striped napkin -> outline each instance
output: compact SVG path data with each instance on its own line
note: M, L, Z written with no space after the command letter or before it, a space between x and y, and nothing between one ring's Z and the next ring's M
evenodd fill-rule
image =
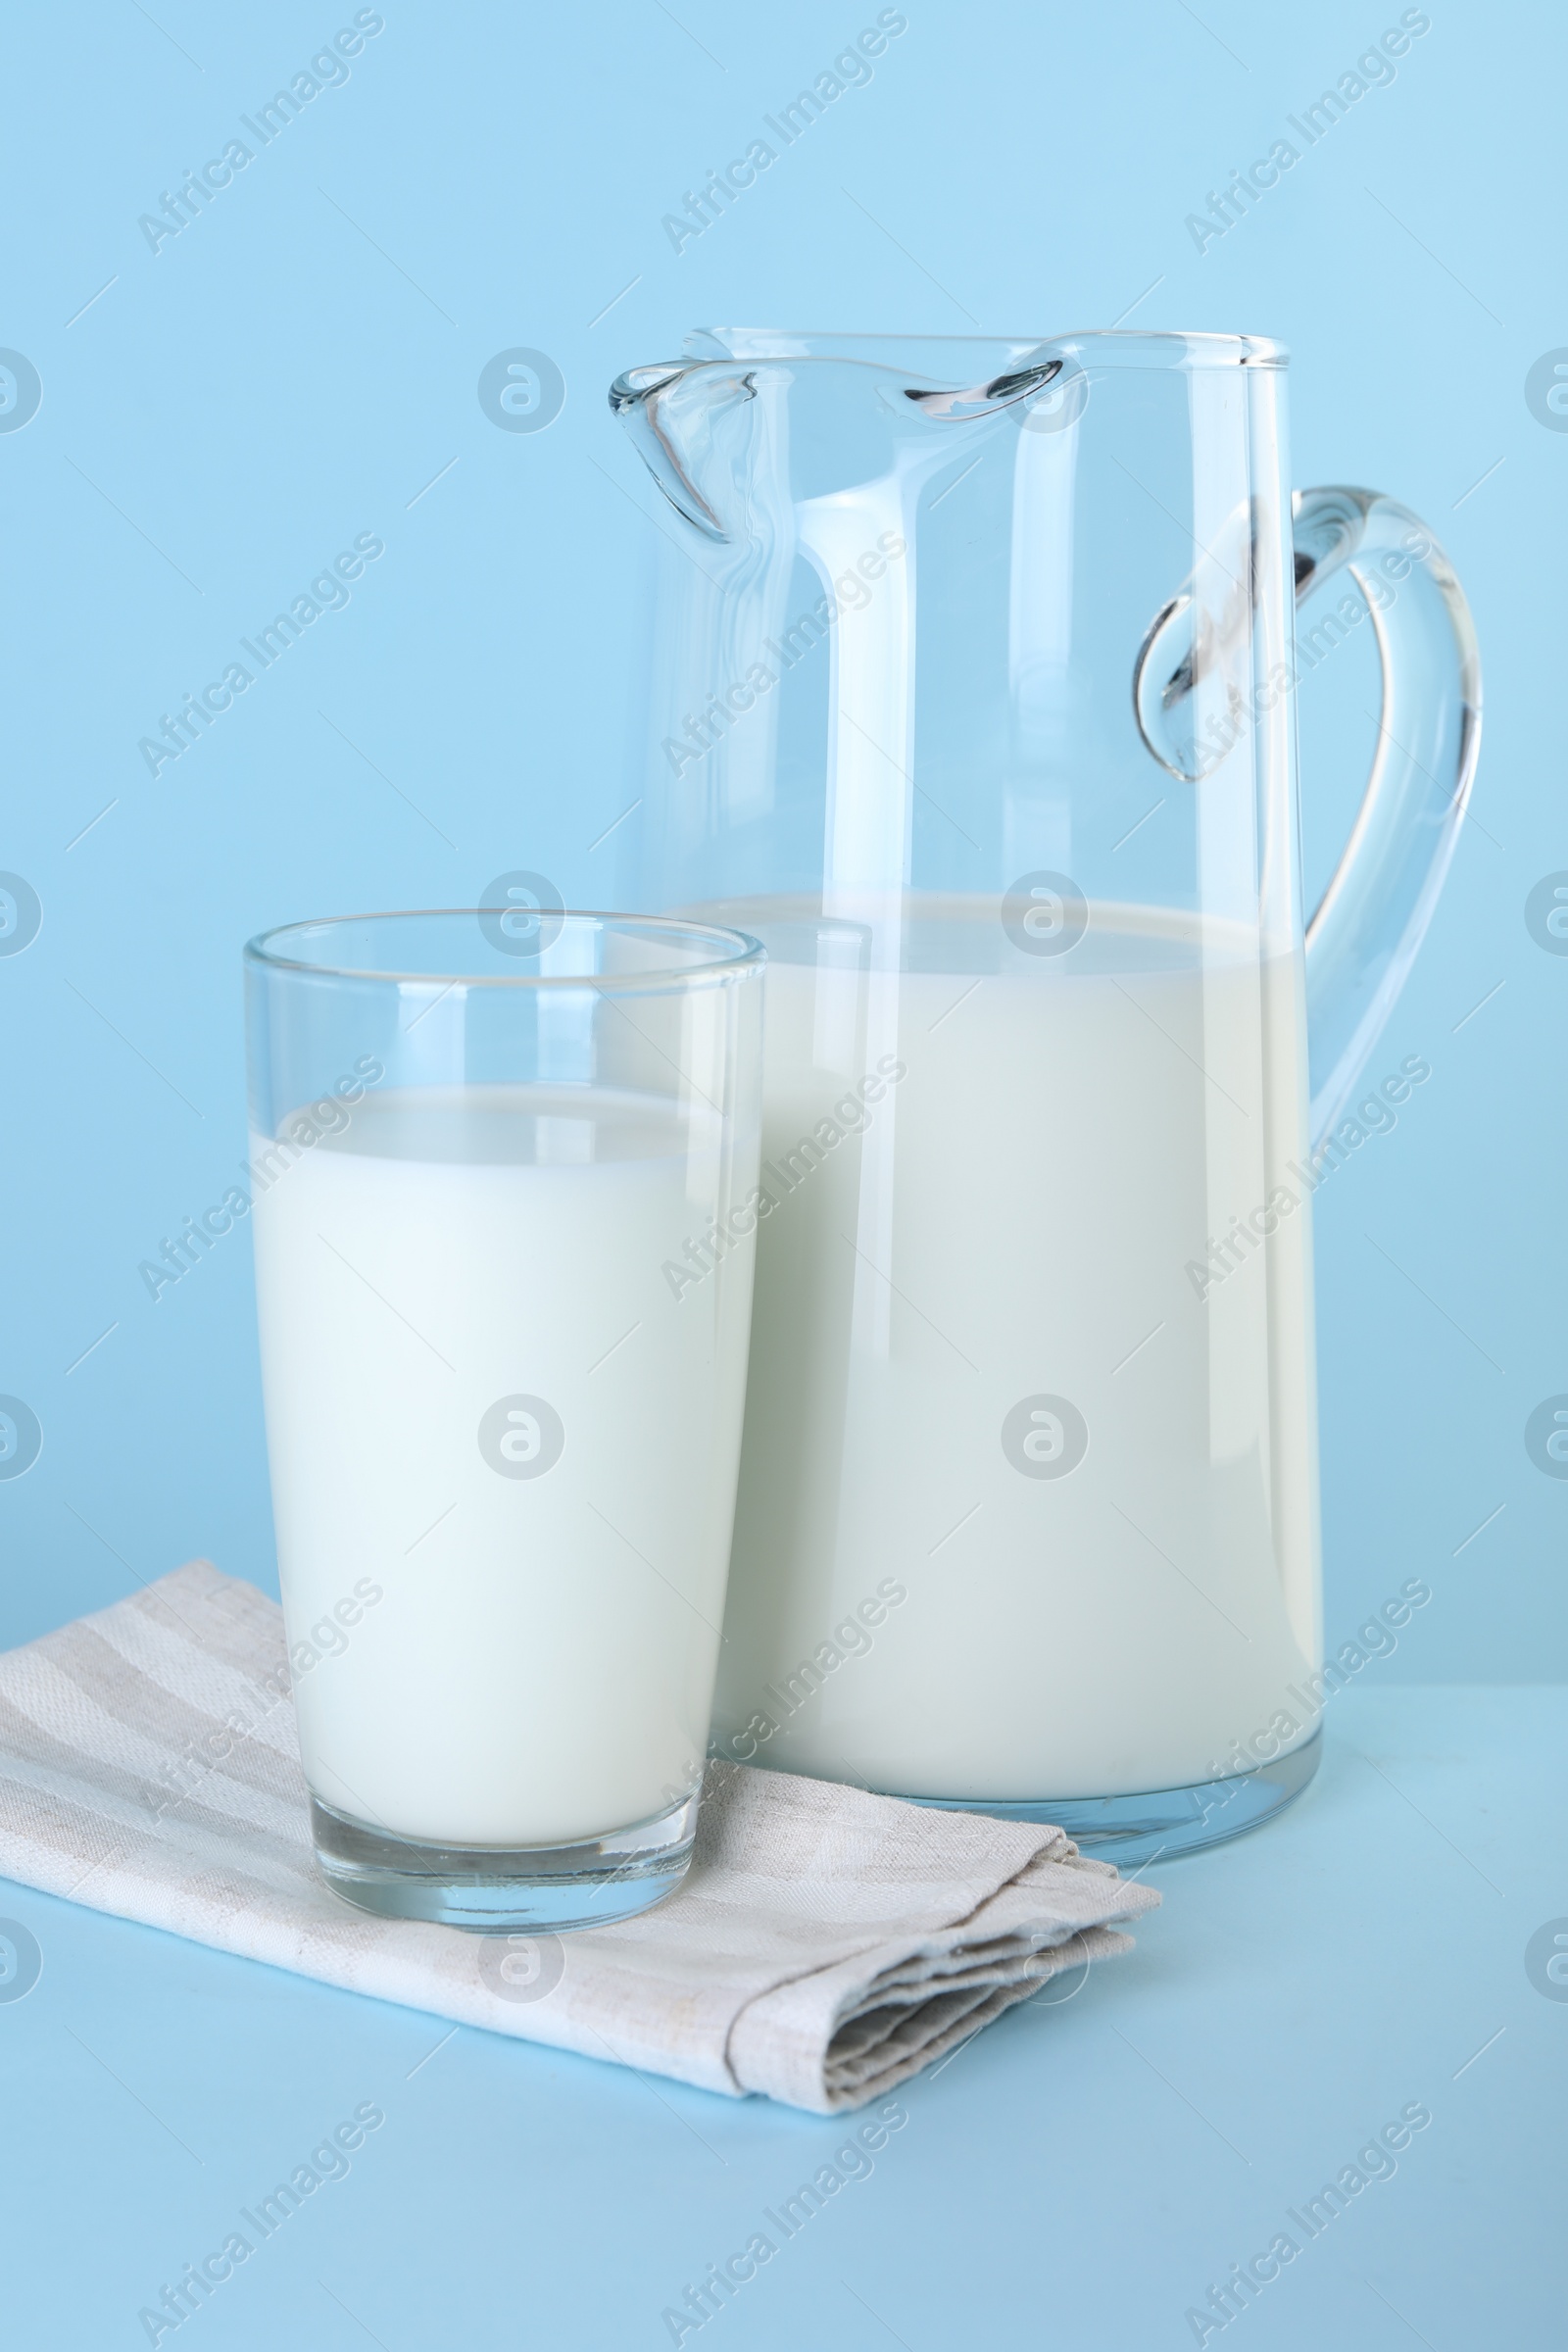
M322 1981L467 2024L620 2063L738 2097L754 2091L822 2114L855 2107L887 2092L1056 1975L1129 1947L1117 1928L1160 1899L1078 1851L1059 1830L927 1809L848 1787L735 1764L709 1766L692 1871L677 1893L638 1919L562 1937L490 1936L363 1915L328 1890L314 1869L279 1607L258 1590L198 1560L102 1611L0 1657L0 1873L49 1892Z

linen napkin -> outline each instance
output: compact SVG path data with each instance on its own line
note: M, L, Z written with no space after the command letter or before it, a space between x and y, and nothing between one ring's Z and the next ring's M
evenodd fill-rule
M315 1872L279 1607L256 1589L196 1560L112 1606L0 1657L0 1874L65 1897L346 1988L738 2096L755 2091L822 2114L855 2107L893 2088L1056 1975L1129 1947L1118 1927L1160 1898L1079 1852L1059 1829L931 1810L844 1786L731 1763L709 1766L692 1871L677 1893L636 1920L565 1936L491 1936L361 1914L330 1891Z

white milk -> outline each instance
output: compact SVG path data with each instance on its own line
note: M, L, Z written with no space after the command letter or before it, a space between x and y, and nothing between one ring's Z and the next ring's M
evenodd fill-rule
M660 1266L714 1214L720 1154L654 1099L574 1089L472 1087L369 1094L341 1129L296 1158L254 1201L259 1311L277 1544L306 1777L319 1797L359 1821L416 1838L510 1845L566 1841L657 1816L695 1788L706 1747L733 1502L732 1462L744 1385L750 1265L731 1261L677 1304ZM559 1417L564 1445L542 1475L502 1475L480 1449L480 1420L500 1399L541 1397ZM537 1416L507 1423L502 1460L539 1460Z
M723 1752L915 1794L1020 1799L1124 1793L1194 1784L1230 1768L1233 1742L1275 1727L1282 1753L1306 1735L1306 1709L1287 1691L1317 1664L1317 1543L1308 1205L1288 1161L1305 1162L1302 1012L1291 966L1261 966L1239 934L1198 934L1174 914L1094 906L1087 937L1059 958L1016 953L991 918L920 925L902 975L808 969L764 902L734 913L768 943L763 1173L779 1203L760 1224L747 1422L715 1727ZM1004 1420L1024 1398L1064 1396L1087 1424L1088 1452L1063 1476L1021 1475L1003 1448ZM851 1133L788 1190L768 1175L862 1075L905 1067ZM1283 1184L1300 1203L1202 1301L1186 1268ZM1058 1432L1040 1420L1027 1450L1049 1464Z

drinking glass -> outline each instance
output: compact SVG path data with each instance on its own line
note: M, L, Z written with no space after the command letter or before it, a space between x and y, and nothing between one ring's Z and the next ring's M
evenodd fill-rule
M753 939L711 925L609 914L490 908L354 916L290 924L246 947L255 1244L262 1364L281 1591L317 1860L329 1885L365 1910L494 1932L605 1924L643 1910L678 1886L690 1860L723 1609L745 1390L753 1251L739 1245L759 1155L761 950Z

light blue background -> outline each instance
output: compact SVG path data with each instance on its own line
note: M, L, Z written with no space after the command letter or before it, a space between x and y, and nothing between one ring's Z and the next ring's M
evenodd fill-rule
M607 383L619 368L672 355L688 325L735 320L895 330L1043 332L1129 321L1282 336L1293 353L1297 480L1369 482L1413 505L1449 548L1477 616L1489 709L1476 801L1431 935L1375 1063L1420 1053L1434 1074L1318 1199L1319 1307L1329 1631L1335 1641L1418 1573L1435 1599L1374 1672L1449 1826L1478 1804L1495 1836L1561 1738L1507 1745L1514 1702L1479 1692L1451 1703L1389 1686L1561 1680L1568 1665L1561 1483L1526 1455L1531 1407L1568 1385L1561 1205L1567 961L1527 934L1523 901L1537 878L1568 863L1561 782L1564 435L1532 416L1524 379L1542 353L1567 344L1560 112L1566 33L1545 6L1436 5L1391 86L1371 90L1255 209L1200 256L1184 219L1352 66L1400 10L1339 0L1306 12L1178 0L1077 10L915 0L868 87L852 89L733 208L678 256L660 225L710 169L740 153L877 11L811 0L791 9L388 5L347 85L327 91L155 256L136 219L206 159L355 12L154 2L7 10L5 344L44 380L38 415L0 439L6 736L0 853L39 892L44 927L26 953L0 961L5 1067L0 1390L25 1397L43 1422L44 1449L24 1478L0 1484L0 1642L13 1642L202 1553L274 1590L247 1239L241 1229L155 1305L135 1269L191 1213L221 1197L244 1146L239 945L284 918L366 906L468 903L497 872L543 869L569 901L604 903L595 844L638 789L643 611L658 498L612 420ZM1470 1876L1433 1841L1405 1855L1388 1814L1326 1783L1298 1810L1300 1828L1165 1876L1209 2003L1193 2059L1270 2141L1270 2197L1312 2188L1389 2107L1425 2090L1493 2028L1465 1988L1495 1980L1557 2066L1567 2017L1531 1993L1518 1965L1527 1933L1568 1899L1530 1860L1561 1814L1494 1869L1514 1891L1495 1928ZM1252 2248L1270 2198L1199 2226L1168 2119L1120 2110L1145 2155L1114 2228L1118 2045L1084 2050L1025 2017L930 2089L919 2133L889 2151L923 2183L898 2210L913 2241L945 2246L952 2291L926 2317L1011 2315L995 2341L1177 2342L1194 2287ZM62 2014L166 2112L199 2081L203 2150L230 2132L235 2197L424 2046L425 2025L17 1894L58 1972L0 2027ZM670 2164L652 2099L606 2072L463 2036L480 2092L420 2091L453 2180L501 2178L482 2216L498 2298L514 2248L514 2308L465 2288L448 2308L500 2321L507 2341L656 2341L665 2267L673 2284L730 2247L751 2208L680 2195L616 2249L638 2269L614 2325L591 2319L591 2231L544 2294L555 2209L539 2132L589 2180L612 2124L623 2173ZM153 2220L125 2201L142 2147L90 2060L12 2038L39 2070L27 2128L54 2137L52 2194L115 2204L151 2283L207 2247L206 2206ZM136 742L366 530L387 553L329 614L155 782ZM1375 706L1367 649L1346 648L1301 697L1310 864L1321 879L1364 774ZM1479 2215L1529 2344L1535 2255L1498 2190L1535 2161L1485 2092L1437 2167L1454 2232ZM141 2268L115 2234L112 2294L89 2321L47 2272L28 2290L26 2342L130 2341ZM502 432L479 410L484 364L512 346L551 353L565 376L564 413L535 434ZM870 2321L782 2299L725 2316L736 2341L891 2340ZM1364 2297L1247 2325L1265 2342L1409 2340ZM724 2110L722 2131L760 2143L760 2198L817 2130L769 2112ZM203 2316L215 2341L361 2341L349 2320ZM1129 2265L1137 2285L1099 2305L1075 2286L1066 2332L1051 2327L1076 2230L1102 2276ZM372 2300L378 2340L459 2341L427 2301ZM409 2189L400 2240L458 2230L440 2167ZM1303 1987L1230 2038L1288 1939ZM1188 2045L1185 1992L1144 2025L1101 1986L1101 2017ZM953 2219L965 2178L997 2227L972 2247ZM901 2341L954 2340L925 2324L918 2295L895 2315ZM1467 2339L1443 2297L1420 2324L1434 2345Z
M270 1587L274 1580L245 1229L154 1303L135 1268L232 1181L243 1139L238 947L270 922L361 906L468 903L503 868L540 867L576 903L602 903L612 846L590 847L638 791L645 587L661 504L606 409L612 373L673 353L687 325L742 318L874 328L1050 330L1110 322L1139 297L1139 323L1271 332L1291 345L1297 479L1370 482L1411 503L1448 544L1477 614L1489 704L1474 819L1377 1068L1423 1052L1434 1079L1319 1198L1321 1381L1330 1635L1341 1638L1418 1565L1440 1596L1390 1669L1421 1679L1561 1677L1568 1657L1560 1542L1568 1498L1524 1453L1528 1410L1567 1384L1557 1057L1568 964L1534 946L1521 916L1530 884L1568 860L1550 647L1563 602L1557 533L1568 446L1525 408L1528 366L1565 337L1555 105L1565 41L1546 10L1450 10L1247 218L1200 256L1184 219L1365 49L1384 18L1338 6L1304 19L1162 4L1047 19L1034 9L931 7L731 211L677 256L660 221L859 28L853 11L660 10L404 12L195 221L154 255L136 221L318 49L337 18L171 7L155 26L129 3L89 8L64 75L57 18L14 11L10 161L19 209L2 340L31 358L45 383L39 415L0 443L9 746L0 863L28 877L45 906L39 939L0 967L8 1107L1 1388L29 1401L46 1433L36 1470L1 1493L4 1634L34 1633L199 1551ZM388 548L354 590L155 782L136 745L363 530ZM1302 697L1312 863L1327 870L1362 779L1376 685L1351 648ZM550 352L566 377L566 408L543 433L501 432L475 398L483 363L516 344Z
M1563 28L1545 9L1451 9L1243 221L1200 255L1184 221L1399 13L1186 11L1174 0L1110 12L932 6L726 216L677 256L660 221L839 52L861 19L825 4L773 12L632 4L588 12L396 9L351 69L155 256L136 222L318 50L338 17L169 6L155 24L119 1L85 10L66 61L58 17L12 10L10 289L0 340L31 358L45 384L38 416L0 443L9 735L0 863L28 877L45 906L40 937L0 968L8 1111L0 1389L28 1400L46 1432L38 1467L0 1493L0 1632L25 1637L199 1552L270 1587L274 1575L244 1228L154 1304L135 1268L228 1186L243 1146L239 945L270 922L361 906L467 903L503 868L543 868L577 903L602 904L612 844L591 846L638 791L645 593L661 504L605 406L612 373L673 353L689 324L741 318L848 327L1047 331L1115 319L1273 333L1292 347L1296 478L1370 482L1411 503L1449 546L1477 615L1489 705L1475 807L1429 941L1377 1062L1426 1054L1434 1079L1319 1197L1321 1384L1330 1636L1341 1638L1418 1565L1439 1596L1389 1671L1417 1678L1559 1678L1568 1662L1561 1543L1568 1490L1532 1467L1521 1437L1530 1407L1567 1385L1558 1057L1568 967L1524 931L1527 889L1567 860L1553 661L1568 438L1537 423L1522 396L1530 363L1565 339L1558 145ZM155 782L136 744L364 530L387 546L354 590ZM1301 697L1309 852L1325 874L1360 789L1376 698L1368 648L1347 647ZM475 398L483 363L517 344L550 352L567 382L565 410L543 433L501 432Z

